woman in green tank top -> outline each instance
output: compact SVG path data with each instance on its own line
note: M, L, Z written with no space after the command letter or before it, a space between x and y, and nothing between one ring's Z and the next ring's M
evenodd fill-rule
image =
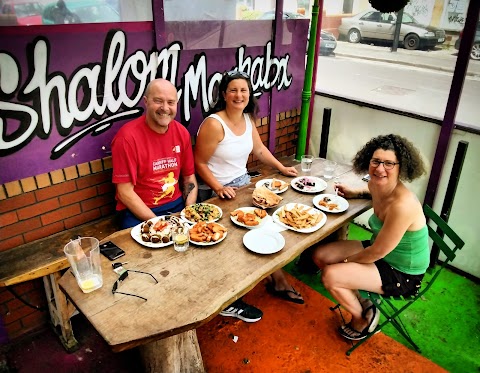
M429 262L428 232L422 206L415 194L408 189L404 183L412 181L425 173L425 168L419 152L409 140L394 134L373 138L358 152L353 160L353 170L362 175L368 171L370 179L364 189L356 190L346 185L337 184L339 195L349 198L371 198L374 212L369 221L373 234L371 241L338 241L317 247L313 254L313 260L322 271L322 281L332 295L352 316L351 322L340 328L340 334L347 339L356 340L362 339L377 327L380 314L371 301L361 298L358 289L389 295L409 295L417 292Z

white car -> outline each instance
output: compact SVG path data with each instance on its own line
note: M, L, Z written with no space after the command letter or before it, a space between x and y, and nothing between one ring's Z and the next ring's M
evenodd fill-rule
M396 14L392 13L382 13L376 10L368 10L351 17L341 19L341 24L338 29L340 36L345 37L350 43L357 43L363 40L370 40L393 41L396 24ZM434 27L419 24L412 16L407 13L403 13L402 22L400 32L399 41L403 44L404 48L412 50L423 48L432 48L439 44L445 43L445 31Z

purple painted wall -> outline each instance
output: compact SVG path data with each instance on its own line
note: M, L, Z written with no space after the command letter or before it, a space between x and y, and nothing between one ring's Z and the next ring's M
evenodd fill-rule
M166 24L168 45L155 49L153 24L149 22L112 24L15 27L1 27L0 48L0 184L109 156L111 140L121 125L143 112L142 96L147 83L156 77L166 77L175 84L180 94L178 118L194 135L208 108L215 90L215 83L221 79L221 73L236 67L251 74L252 82L261 106L261 117L269 114L271 91L275 92L273 106L277 113L301 106L301 93L304 78L305 46L309 20L289 21L283 32L283 37L274 54L270 39L272 21L172 22Z

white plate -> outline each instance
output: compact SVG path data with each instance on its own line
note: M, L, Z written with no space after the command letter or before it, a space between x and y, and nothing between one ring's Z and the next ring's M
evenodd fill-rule
M338 213L346 211L348 209L349 205L348 201L344 198L340 196L337 196L333 194L322 194L318 195L313 198L313 202L314 206L323 211L331 213ZM321 205L320 202L326 197L327 197L332 201L329 203L336 203L337 207L331 210L327 207Z
M288 203L275 211L272 215L274 222L286 228L297 232L304 233L310 233L316 231L322 227L326 223L327 219L326 215L321 211L315 208L299 203ZM304 208L304 209L308 209L309 213L321 214L322 216L321 220L313 227L298 229L284 223L280 221L278 214L280 213L281 209L285 208L289 211L297 205Z
M234 216L230 215L230 218L233 223L242 227L249 229L254 229L259 228L264 224L268 215L268 214L264 217L266 218L262 218L256 217L260 220L258 225L252 226L245 225L244 223L238 221L236 216ZM254 213L255 208L257 207L243 207L233 210L235 211L240 210L244 212L245 213Z
M213 204L205 203L198 203L192 206L204 205L205 206L213 207L219 210L219 216L216 218L212 220L206 221L209 222L215 222L219 220L222 217L223 213L223 212L221 208ZM186 218L185 213L185 209L183 209L180 214L181 218L188 222L192 224L194 224L198 221L193 221Z
M262 179L264 180L259 180L255 185L256 188L258 188L264 185L265 185L265 187L274 193L279 194L280 194L288 190L288 183L284 182L285 185L284 188L283 188L279 190L271 190L269 186L273 179ZM277 180L279 180L278 178Z
M190 243L200 246L211 246L219 243L223 241L226 237L228 233L228 231L225 231L225 232L222 238L221 237L218 241L206 242L200 242L194 241L190 239ZM226 227L220 224L218 224L224 228Z
M318 177L310 176L303 176L295 178L291 181L291 184L292 188L298 191L306 193L318 193L326 189L327 187L327 183L322 179ZM301 185L303 180L307 180L312 183L315 185L311 186L304 186L303 189L299 186L298 187L297 183Z
M252 230L246 233L243 237L243 242L246 247L250 250L256 253L261 254L271 254L275 253L279 251L283 248L285 244L285 240L283 236L279 233L268 230L261 229L259 230Z
M152 248L162 248L170 245L174 243L173 242L172 240L166 243L161 242L157 243L147 242L142 240L141 235L141 227L144 222L141 223L133 227L130 232L133 239L140 244L147 247ZM151 220L153 224L155 224L160 220L164 220L170 216L168 215L166 216L161 216L150 219L149 220L150 222Z

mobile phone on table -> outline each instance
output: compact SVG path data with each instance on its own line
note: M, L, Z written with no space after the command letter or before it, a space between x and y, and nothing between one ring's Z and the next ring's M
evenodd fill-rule
M111 241L102 244L100 244L100 252L111 261L115 260L120 257L125 255L125 252Z
M258 171L249 171L248 174L250 177L257 177L261 175L262 174Z

